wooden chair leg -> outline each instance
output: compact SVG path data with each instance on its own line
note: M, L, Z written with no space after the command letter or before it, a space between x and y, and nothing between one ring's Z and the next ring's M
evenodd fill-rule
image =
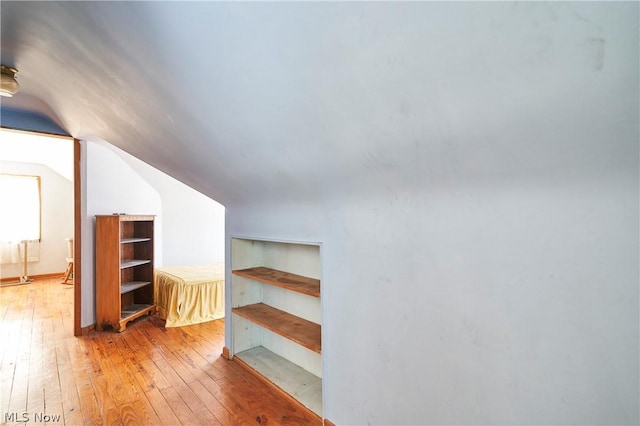
M70 277L73 273L73 263L71 262L69 262L67 267L65 273L63 280L63 284L73 284L73 280L71 283L68 282L70 278Z

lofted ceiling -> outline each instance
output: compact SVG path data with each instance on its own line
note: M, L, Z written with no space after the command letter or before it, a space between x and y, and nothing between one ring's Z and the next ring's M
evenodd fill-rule
M540 175L632 166L637 159L638 95L638 3L373 2L15 2L1 1L1 63L17 68L21 91L12 99L2 99L2 106L45 114L75 138L107 141L224 204L237 205L258 202L302 201L375 192L392 193L402 190L435 190L463 183L536 178Z

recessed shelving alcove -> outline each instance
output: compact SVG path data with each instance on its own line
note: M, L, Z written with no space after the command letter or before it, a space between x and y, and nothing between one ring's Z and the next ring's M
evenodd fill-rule
M232 357L242 365L288 394L321 418L323 414L322 400L321 273L320 244L270 241L245 238L232 238L231 251Z

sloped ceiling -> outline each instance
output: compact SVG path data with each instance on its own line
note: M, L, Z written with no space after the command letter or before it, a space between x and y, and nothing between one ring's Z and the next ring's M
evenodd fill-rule
M597 168L631 167L637 159L638 73L638 3L439 3L402 3L318 2L309 3L159 2L1 2L2 63L19 68L20 93L10 100L2 99L3 106L44 113L76 138L107 141L225 204L294 201L410 189L433 190L461 183L532 178L569 169L578 174Z

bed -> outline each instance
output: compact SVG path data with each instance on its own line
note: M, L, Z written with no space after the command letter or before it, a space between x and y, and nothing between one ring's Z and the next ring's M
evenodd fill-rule
M185 266L173 266L156 268L154 272L156 308L161 318L166 320L165 327L176 327L200 323L217 319L224 317L224 263L218 263L207 265Z

